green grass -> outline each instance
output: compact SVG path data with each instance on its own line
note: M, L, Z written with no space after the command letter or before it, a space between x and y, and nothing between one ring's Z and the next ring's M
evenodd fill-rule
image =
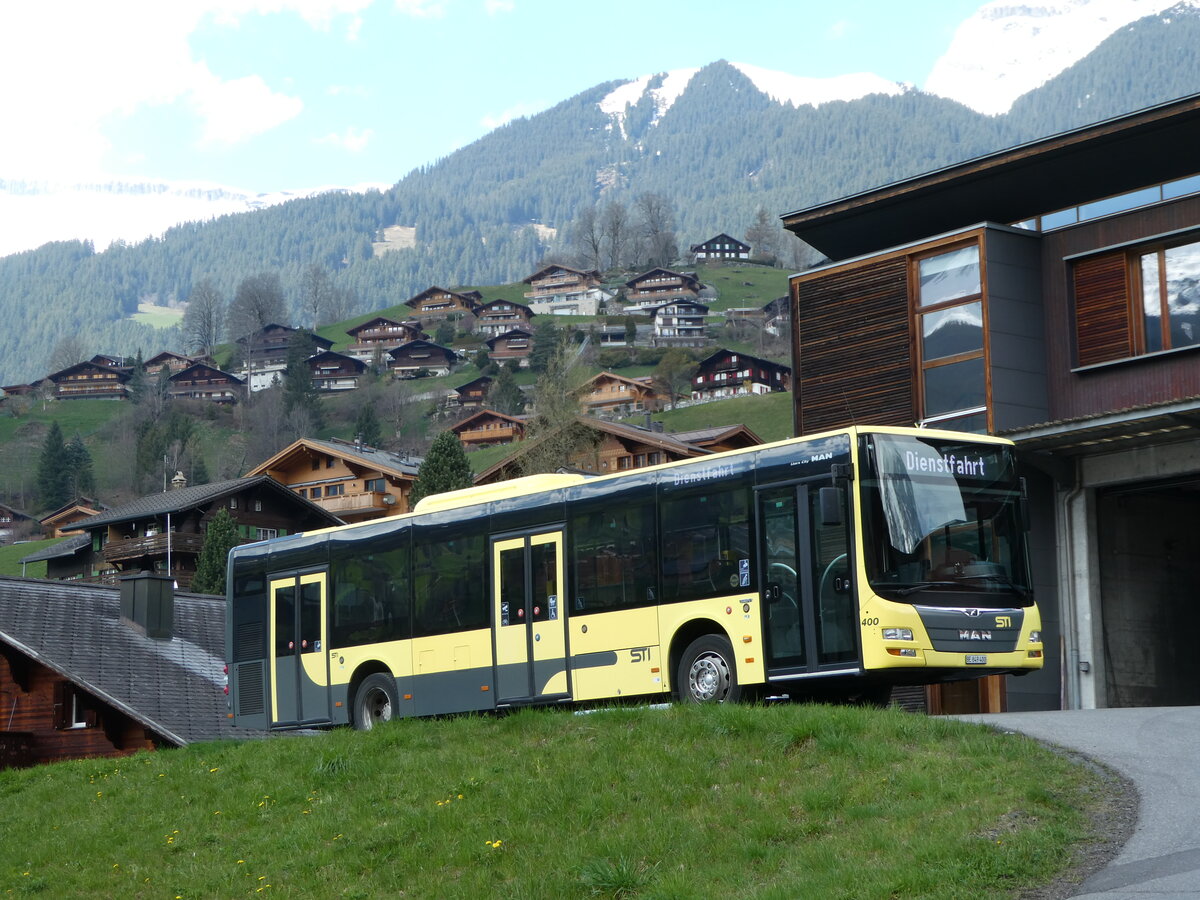
M157 306L143 302L139 307L139 311L130 317L133 321L158 328L169 328L180 324L183 317L183 310Z
M22 571L21 558L48 547L63 540L63 538L53 538L0 546L0 576L23 576L33 578L46 578L47 564L45 560L28 564Z
M299 896L453 898L720 897L811 898L999 898L1052 879L1087 833L1087 814L1105 793L1102 777L1017 735L890 710L783 705L617 709L580 717L561 710L526 711L506 716L394 722L363 735L349 730L260 742L209 744L115 760L91 760L0 772L0 888L13 895L157 897Z
M714 287L718 293L718 298L709 302L711 312L719 312L730 308L747 307L763 307L769 302L788 293L789 270L754 265L701 267L696 271L701 281Z
M791 392L778 392L765 395L736 397L653 414L653 420L663 422L666 431L677 432L727 425L744 424L765 441L772 441L794 437ZM631 424L644 424L644 414L624 420Z

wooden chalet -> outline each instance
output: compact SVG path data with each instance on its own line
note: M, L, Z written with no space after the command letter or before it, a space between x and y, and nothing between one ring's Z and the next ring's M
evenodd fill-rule
M456 318L469 314L474 315L479 305L478 292L461 293L433 286L404 302L413 310L412 316L424 319L438 319L450 317Z
M625 283L625 304L628 311L631 306L635 309L646 310L674 301L694 301L698 300L702 285L694 273L678 272L660 267L657 267L634 277Z
M627 416L638 412L655 411L661 408L664 399L648 379L634 379L605 371L594 376L585 383L580 392L580 403L588 413L615 416Z
M786 295L768 302L763 308L763 330L774 336L783 336L791 334L791 313L790 298Z
M172 399L192 399L225 404L234 404L245 396L246 382L237 376L223 371L209 364L197 362L169 377L168 382L168 392Z
M46 566L45 578L53 580L112 581L116 578L116 570L114 566L104 563L93 550L91 536L85 533L71 533L60 539L55 543L25 556L20 559L23 576L29 564L44 562Z
M596 337L601 348L619 348L629 346L628 329L624 323L600 325L596 332Z
M599 270L581 270L562 265L555 264L544 267L522 281L531 287L524 295L533 313L596 315L604 302L611 298L610 294L602 289Z
M0 387L0 398L18 396L23 396L31 394L35 392L41 383L40 379L38 382L26 384L13 384Z
M33 522L32 517L10 505L0 503L0 544L6 544L12 541L17 535L17 529L25 523Z
M496 361L503 361L513 359L524 361L528 359L533 347L533 333L527 329L517 328L495 336L486 341L489 359Z
M715 453L761 445L763 441L755 432L743 424L728 425L672 433L673 438Z
M325 350L309 358L306 363L311 371L313 385L318 391L331 392L357 389L360 380L367 370L367 363L357 358L330 350Z
M579 417L573 424L564 427L581 429L592 434L592 447L579 452L571 461L571 466L579 471L597 474L609 474L687 458L707 455L711 452L699 446L680 441L674 436L650 429L616 423L591 417ZM523 443L518 445L514 453L480 473L475 480L475 484L491 484L519 476L519 459L529 449Z
M485 403L493 381L492 376L481 376L469 382L454 389L458 405L464 407L483 407Z
M411 378L422 374L435 375L445 375L450 373L458 359L453 350L426 340L414 340L389 351L389 366L395 378Z
M381 450L356 442L303 438L296 441L247 473L247 477L268 476L311 503L347 522L352 522L398 515L409 511L409 499L421 459Z
M450 428L459 438L461 443L467 448L511 443L523 439L525 432L525 417L512 416L489 409L481 409Z
M320 352L332 348L333 341L313 333L272 322L254 333L237 339L245 363L242 372L250 391L258 391L271 387L277 375L282 380L292 342L305 332L310 339L314 352Z
M88 361L96 365L106 366L112 368L122 368L126 369L131 368L128 363L126 358L118 355L102 354L96 354Z
M695 301L674 300L652 310L653 326L651 342L654 347L704 347L707 343L707 322L708 306Z
M143 363L142 369L147 375L156 376L165 368L172 373L181 372L201 360L169 351L163 351Z
M746 260L750 258L751 252L751 246L724 233L721 233L699 244L691 245L689 251L698 263L716 260Z
M5 727L0 733L0 769L92 757L118 757L144 750L236 737L224 707L225 599L174 592L168 578L141 575L130 577L117 588L17 578L0 578L0 705L4 709Z
M89 535L96 558L92 577L111 580L112 573L147 571L169 575L184 587L190 585L203 544L208 523L220 508L226 509L237 525L239 536L247 542L341 524L341 519L269 477L262 475L202 485L184 486L165 492L153 494L77 522L78 528ZM187 485L180 473L172 485Z
M100 514L106 507L92 498L80 497L39 518L39 523L46 538L58 538L80 533L76 525L79 521Z
M127 384L131 376L127 369L112 367L87 360L49 375L47 379L54 384L54 396L58 399L126 399L128 395Z
M373 362L377 353L382 355L408 341L428 338L417 320L397 320L382 316L378 316L345 331L352 339L352 343L345 349L345 353L369 364Z
M789 390L791 386L791 367L782 364L726 349L720 349L701 361L692 381L692 399L697 401L723 398L746 394L761 394Z
M497 336L517 328L528 329L535 313L527 306L506 300L494 300L480 306L477 311L474 331L486 337Z

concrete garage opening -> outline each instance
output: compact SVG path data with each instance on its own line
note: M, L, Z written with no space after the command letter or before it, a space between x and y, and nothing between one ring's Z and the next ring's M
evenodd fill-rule
M1142 484L1104 490L1097 495L1097 530L1107 706L1114 707L1200 705L1200 655L1195 648L1200 632L1200 480L1191 479L1151 485Z

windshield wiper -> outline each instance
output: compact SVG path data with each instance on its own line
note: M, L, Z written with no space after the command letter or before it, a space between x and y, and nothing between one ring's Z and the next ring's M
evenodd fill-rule
M1029 593L1031 589L1018 585L1013 582L1005 575L996 573L989 573L985 574L975 574L958 576L961 581L969 580L990 579L1000 582L1005 587L1022 597L1026 597Z
M905 597L924 589L938 586L955 587L959 586L958 582L952 581L924 581L910 584L894 591L898 596ZM881 585L872 585L875 587L885 588Z

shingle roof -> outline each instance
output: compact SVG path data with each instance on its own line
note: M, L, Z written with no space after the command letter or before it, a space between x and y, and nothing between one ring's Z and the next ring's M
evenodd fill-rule
M302 442L316 448L320 448L331 454L360 462L372 468L389 469L402 474L416 476L423 458L397 454L390 451L373 448L365 445L360 446L346 442L304 438Z
M20 563L28 563L73 555L79 550L91 544L93 538L88 534L80 534L67 537L50 546L41 549L22 558Z
M176 745L219 738L257 736L257 732L233 728L227 714L224 667L225 601L219 598L176 592L174 603L174 637L169 640L150 639L119 620L119 590L113 587L16 578L0 578L0 641L52 669Z

